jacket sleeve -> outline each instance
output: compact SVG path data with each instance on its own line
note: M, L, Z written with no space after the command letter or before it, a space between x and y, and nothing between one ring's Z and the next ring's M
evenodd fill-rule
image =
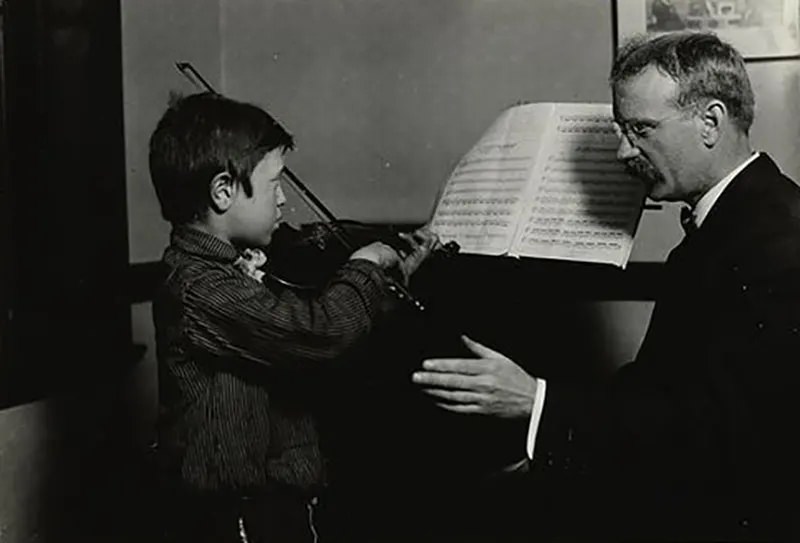
M356 260L345 263L319 295L304 297L289 289L274 292L261 283L245 276L235 269L219 269L196 278L191 285L183 290L186 323L183 328L189 336L189 343L201 350L219 357L233 357L271 366L296 367L301 364L315 364L336 360L356 346L369 332L382 310L382 303L385 299L386 279L380 269L371 262Z

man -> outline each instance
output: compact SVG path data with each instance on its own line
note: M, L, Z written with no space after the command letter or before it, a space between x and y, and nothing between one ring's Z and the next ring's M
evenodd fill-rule
M456 412L529 420L528 449L531 475L565 490L564 514L587 534L595 534L603 520L613 536L703 540L760 539L773 540L791 529L786 495L795 489L793 399L800 345L800 190L765 153L753 153L748 137L755 103L742 58L734 49L710 34L675 33L627 44L616 59L610 76L616 121L620 131L619 157L647 186L650 198L659 201L680 201L688 204L687 237L670 253L649 329L635 361L624 366L604 383L580 388L534 378L506 357L466 338L465 343L479 358L426 360L413 379L444 408ZM527 488L535 495L546 490L544 485Z

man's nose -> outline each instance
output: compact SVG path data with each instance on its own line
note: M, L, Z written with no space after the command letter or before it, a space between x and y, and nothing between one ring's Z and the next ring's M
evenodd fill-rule
M638 148L632 144L628 136L624 134L621 134L617 154L617 159L621 161L626 161L639 156L640 152Z
M281 184L278 184L277 191L277 206L281 206L284 205L287 200L286 199L285 193L283 191Z

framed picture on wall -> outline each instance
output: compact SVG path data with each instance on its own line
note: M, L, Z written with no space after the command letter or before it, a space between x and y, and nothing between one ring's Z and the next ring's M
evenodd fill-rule
M738 49L746 59L760 59L800 57L800 0L616 0L616 42L617 46L634 34L656 34L684 30L711 31Z

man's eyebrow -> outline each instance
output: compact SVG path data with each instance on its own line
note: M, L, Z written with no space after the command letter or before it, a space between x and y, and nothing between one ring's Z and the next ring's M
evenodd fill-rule
M616 118L613 120L619 124L634 125L650 125L657 121L653 119L642 118L636 117L629 118Z

